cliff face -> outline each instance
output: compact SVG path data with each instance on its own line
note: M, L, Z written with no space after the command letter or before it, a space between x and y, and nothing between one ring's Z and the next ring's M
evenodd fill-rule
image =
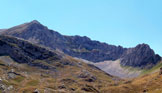
M71 37L66 37L67 41L68 39L68 44L65 46L68 46L68 50L66 49L63 50L65 53L75 57L82 58L90 61L97 62L103 61L106 60L115 60L119 58L126 49L121 47L121 46L116 47L118 46L109 45L105 43L101 43L97 41L93 41L86 37L75 36Z
M122 55L121 60L121 64L124 66L131 66L136 67L140 67L144 68L142 67L147 67L147 68L151 67L157 63L157 62L161 60L161 57L160 56L155 54L153 50L148 46L150 45L144 44L140 44L138 45L134 48L131 48L129 49Z
M6 35L10 35L15 37L22 38L29 41L33 43L39 44L50 48L53 49L58 49L71 56L80 58L85 59L89 61L95 62L99 62L107 60L114 60L121 59L121 65L126 66L140 67L144 67L146 65L151 65L147 67L149 67L155 64L160 60L160 56L156 55L152 49L147 45L143 44L138 46L134 48L124 48L120 46L109 45L109 44L98 42L100 41L94 41L87 37L75 36L65 36L55 31L49 29L41 24L37 21L31 21L33 22L23 24L6 30L1 33L1 34Z

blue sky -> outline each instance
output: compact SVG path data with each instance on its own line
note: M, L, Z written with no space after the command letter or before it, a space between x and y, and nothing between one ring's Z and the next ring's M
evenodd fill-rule
M55 30L65 35L76 35L87 36L94 40L98 40L102 42L105 42L109 44L117 45L121 45L125 47L133 47L140 43L145 43L149 44L151 48L155 50L155 52L162 56L162 0L0 0L0 28L8 28L20 24L31 21L35 19L39 21L43 24L47 26L51 29Z

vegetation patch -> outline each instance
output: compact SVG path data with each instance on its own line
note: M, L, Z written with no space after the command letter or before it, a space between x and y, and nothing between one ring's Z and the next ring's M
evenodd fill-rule
M15 78L12 80L18 83L22 82L24 79L24 77L23 76L19 76Z
M39 82L38 80L32 80L26 83L28 84L25 85L32 86L36 86L40 83Z

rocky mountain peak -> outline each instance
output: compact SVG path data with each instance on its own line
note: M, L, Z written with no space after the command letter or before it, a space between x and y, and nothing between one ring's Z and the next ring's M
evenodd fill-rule
M151 49L149 45L145 44L140 44L138 45L134 48L130 48L122 55L121 60L121 64L125 66L141 67L142 68L149 68L156 64L156 63L160 61L161 57L160 56L155 54L153 50Z
M39 30L44 31L48 29L47 27L43 25L39 22L36 20L34 20L26 24L27 28L27 30L34 31L35 31Z
M2 35L9 35L18 36L16 37L21 36L23 35L21 34L25 34L25 37L28 33L28 35L33 33L44 32L42 31L46 31L49 29L47 27L43 25L39 22L37 20L33 20L33 21L19 25L8 29L6 29L2 31L1 32Z
M147 49L151 49L149 45L144 43L142 44L140 44L135 47L136 48L142 48Z
M36 20L34 20L29 23L37 24L40 24L40 22Z

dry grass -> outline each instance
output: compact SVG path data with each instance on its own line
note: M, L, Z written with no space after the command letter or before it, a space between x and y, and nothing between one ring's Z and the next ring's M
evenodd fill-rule
M3 81L3 83L7 86L13 85L15 90L10 93L31 93L36 89L37 89L42 93L44 93L45 90L52 93L73 93L71 92L78 93L85 93L87 92L82 89L87 89L93 93L97 93L98 90L101 93L142 93L143 90L146 89L148 90L148 93L162 93L162 76L157 75L160 73L155 73L142 76L132 80L122 80L118 78L110 76L105 74L105 72L101 71L96 68L91 67L84 63L70 57L68 57L69 61L73 63L75 63L75 65L66 65L62 67L58 67L56 68L57 72L53 72L46 70L44 70L39 68L33 67L23 64L9 67L5 65L0 65L0 77L1 77L12 69L14 69L16 73L20 74L22 76L17 76L16 78L12 79L7 79L7 81ZM78 75L84 70L88 72L93 76L97 78L95 81L91 82L85 81L85 79L83 78L78 78ZM0 61L0 64L4 64L4 63ZM5 77L7 78L7 74Z
M5 65L1 66L0 69L0 76L1 78L4 73L6 74L12 69L14 69L16 73L20 74L22 76L17 76L16 78L12 79L6 79L8 80L3 83L8 86L13 85L15 91L11 92L14 93L31 93L36 89L40 90L40 91L44 92L44 90L50 91L53 93L54 91L59 93L63 92L62 93L70 92L69 93L73 92L77 93L81 93L86 92L81 88L87 88L91 90L89 91L100 91L101 89L110 85L113 83L112 77L111 77L107 75L102 71L99 70L95 68L89 67L88 65L70 57L68 57L68 61L72 63L74 63L74 65L66 65L62 67L56 67L57 72L53 72L46 70L44 70L39 68L33 67L23 64L19 64L15 66L11 66L9 67ZM83 78L78 78L79 74L84 70L85 70L95 77L97 77L96 81L92 82L85 81L85 79ZM71 81L66 81L66 79L69 80ZM64 80L65 78L65 81L61 81ZM3 64L3 62L0 63ZM6 77L7 78L7 74Z
M107 91L107 93L143 93L144 90L147 90L147 93L162 93L162 84L161 86L162 80L162 75L158 75L160 74L158 72L153 74L142 76L143 77L139 77L135 79L134 79L130 82L126 83L125 81L124 83L117 86L110 86L109 88L105 88L102 90L103 92Z

